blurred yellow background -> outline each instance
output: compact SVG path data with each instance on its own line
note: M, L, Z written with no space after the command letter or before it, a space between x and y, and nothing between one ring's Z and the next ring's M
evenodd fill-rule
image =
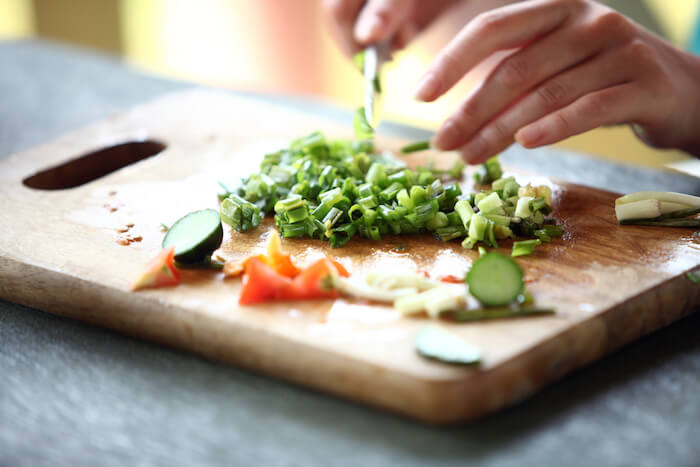
M0 39L39 37L71 43L119 55L134 66L155 74L209 85L262 92L313 95L352 109L361 101L362 87L360 76L334 46L326 31L319 2L314 0L138 0L0 0ZM411 98L417 80L430 62L433 55L482 4L494 4L504 0L471 0L464 9L453 12L429 30L406 50L397 55L385 71L385 118L434 130L483 74L483 69L472 72L449 94L434 104L420 104ZM680 151L660 151L649 148L637 140L626 127L598 129L562 142L558 146L590 153L613 159L657 167L691 159ZM610 0L609 4L680 46L686 43L700 6L700 0Z

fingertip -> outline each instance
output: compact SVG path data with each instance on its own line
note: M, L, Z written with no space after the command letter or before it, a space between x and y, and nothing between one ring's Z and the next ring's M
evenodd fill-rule
M477 135L460 149L461 154L463 159L471 164L476 164L480 161L488 159L487 148L487 144L483 137Z
M460 155L463 161L467 163L469 165L477 165L482 164L488 160L488 157L472 157L460 151Z
M533 148L539 145L540 141L544 138L544 133L542 128L538 123L534 123L520 129L515 135L515 139L518 143L524 147L529 148Z
M414 94L414 98L419 101L428 102L434 101L439 95L440 88L441 86L440 81L436 73L432 72L428 72L422 77L417 86Z
M363 44L367 44L373 42L381 41L382 23L380 19L375 15L362 15L354 28L354 36L357 41Z
M453 150L458 148L462 139L462 132L456 123L449 119L436 133L432 140L432 146L443 151Z

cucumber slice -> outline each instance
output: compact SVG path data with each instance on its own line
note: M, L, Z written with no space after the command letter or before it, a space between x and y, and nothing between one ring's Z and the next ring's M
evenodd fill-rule
M435 325L429 325L422 329L418 334L415 341L416 349L420 355L433 359L448 363L469 365L478 364L481 358L481 353L480 349L465 341L455 334Z
M204 261L221 245L223 238L223 230L219 214L216 210L208 209L190 213L180 219L169 229L162 242L162 247L175 246L174 258L178 263L190 264Z
M523 271L514 260L498 253L487 253L476 260L467 275L466 280L471 294L485 306L505 306L515 301L523 289Z

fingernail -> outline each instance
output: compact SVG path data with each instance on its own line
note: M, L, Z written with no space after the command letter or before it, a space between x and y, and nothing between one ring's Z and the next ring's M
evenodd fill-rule
M538 124L532 124L522 129L516 133L515 138L521 145L526 146L532 146L536 144L543 139L544 134L540 125Z
M357 25L355 31L355 35L357 40L361 42L368 42L374 39L378 32L381 27L381 21L374 15L372 15L367 17L363 17Z
M486 144L483 138L479 136L476 136L466 145L461 149L461 153L463 158L470 163L474 163L478 162L482 160L486 149Z
M459 141L461 136L461 132L457 125L452 121L447 121L438 132L435 136L432 144L439 149L444 150L450 150L454 149L459 145Z
M414 94L414 98L418 100L425 101L433 100L439 92L440 83L435 73L429 72L420 81Z

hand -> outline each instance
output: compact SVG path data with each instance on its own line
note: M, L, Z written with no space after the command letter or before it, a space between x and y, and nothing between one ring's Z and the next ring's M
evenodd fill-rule
M497 51L519 49L502 61L442 126L434 137L433 145L444 150L459 149L469 163L479 163L509 146L514 140L529 148L550 144L603 125L631 123L635 131L646 143L660 147L675 147L700 154L700 58L681 51L614 11L591 0L530 0L483 13L467 24L436 58L418 86L416 98L432 102L452 87L466 72Z
M405 47L415 35L426 27L438 16L449 7L457 1L455 0L325 0L321 3L329 18L331 32L343 52L347 55L352 55L368 44L391 40L391 49L396 50Z

